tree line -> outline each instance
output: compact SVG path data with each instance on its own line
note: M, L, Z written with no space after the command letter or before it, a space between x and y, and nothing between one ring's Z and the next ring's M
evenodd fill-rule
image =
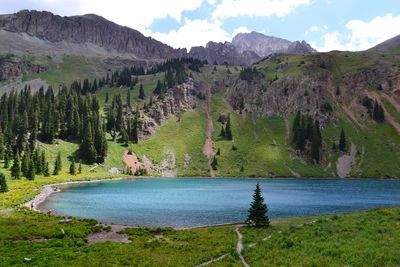
M306 115L302 115L299 110L294 118L292 130L293 134L292 142L296 150L300 152L300 154L304 154L310 157L314 163L319 163L321 157L322 139L319 122L318 120L314 120L311 116Z
M74 142L80 144L77 157L85 163L103 162L107 152L107 144L104 124L99 112L100 107L96 96L84 94L81 90L77 90L73 84L69 89L63 85L56 94L51 86L45 91L42 87L36 92L32 92L28 86L18 93L14 91L2 95L0 99L0 158L4 159L7 168L10 160L13 160L12 173L14 178L20 178L19 172L29 179L33 179L36 174L50 175L50 171L43 151L38 150L37 140L51 145L57 138ZM62 164L59 159L55 164ZM59 174L56 170L52 174Z

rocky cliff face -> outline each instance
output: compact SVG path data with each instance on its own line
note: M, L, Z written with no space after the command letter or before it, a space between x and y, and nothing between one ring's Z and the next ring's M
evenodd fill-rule
M37 73L42 72L47 70L47 66L44 66L28 62L28 61L12 56L2 56L4 57L0 57L0 81L9 80L11 80L19 77L25 74Z
M141 120L140 127L139 135L140 139L144 139L150 136L155 132L156 128L173 115L177 115L182 112L195 108L196 104L196 93L199 89L199 85L195 83L192 79L188 79L184 84L178 85L173 88L169 89L162 100L158 100L153 102L152 106L149 107L145 113L143 119Z
M232 44L228 42L222 43L209 42L205 47L199 46L201 47L194 47L190 50L189 55L190 57L197 58L204 60L206 60L211 64L215 62L219 64L229 63L235 65L249 65L261 59L258 55L253 52L249 51L245 51L244 53L239 52Z
M316 50L312 48L309 44L304 41L300 42L299 41L293 42L280 38L267 36L254 31L250 33L240 33L235 36L232 41L232 45L241 53L245 51L251 51L255 53L260 57L263 58L271 54L278 53L282 53L301 54L306 53L315 52Z
M233 108L238 112L249 112L256 114L260 117L277 115L282 116L287 116L295 113L299 110L305 113L317 114L319 110L318 106L332 98L329 91L325 89L327 77L318 77L314 77L306 76L304 77L288 77L277 80L271 84L267 84L260 80L256 80L252 82L243 81L239 79L231 90L227 92L226 98Z
M90 14L81 16L63 17L47 12L43 12L23 10L17 13L9 15L0 15L0 28L10 32L23 33L55 43L60 42L67 42L75 44L84 44L89 43L105 49L111 52L114 51L121 53L128 53L133 55L140 59L165 59L174 57L186 51L175 50L167 45L148 37L146 37L139 32L129 28L120 26L99 16Z
M266 36L260 33L253 32L251 33L242 33L237 35L233 38L232 43L228 42L222 43L209 42L205 47L194 47L190 50L189 55L191 57L206 60L210 63L217 62L218 64L229 63L229 64L246 66L254 63L269 55L277 53L302 54L310 53L317 51L304 41L300 42L299 41L291 42L287 40L275 37Z

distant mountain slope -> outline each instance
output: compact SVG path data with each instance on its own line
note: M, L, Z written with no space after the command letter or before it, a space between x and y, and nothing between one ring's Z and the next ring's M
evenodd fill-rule
M278 53L297 54L305 54L315 52L317 51L304 41L298 41L292 42L281 38L266 36L260 33L254 31L250 33L240 33L233 38L232 43L228 42L222 43L209 42L205 47L194 47L189 51L189 56L196 58L208 60L210 62L216 62L219 64L227 63L237 65L250 65L269 55Z
M146 37L139 32L129 28L118 25L99 16L90 14L81 16L63 17L44 11L44 12L23 10L14 14L0 16L0 29L9 32L26 34L33 37L53 43L67 43L75 45L93 45L112 53L130 54L139 59L163 59L176 57L179 52L171 47L149 37Z
M370 49L371 50L379 51L383 51L399 47L400 45L400 35L398 35L381 43Z
M300 42L299 41L293 42L281 38L269 36L254 31L249 33L240 33L235 36L232 41L232 45L241 53L245 51L253 51L262 58L275 53L280 53L301 54L305 53L316 52L309 44L304 41Z
M190 57L197 58L204 60L206 60L210 63L218 62L218 64L222 64L227 63L235 65L248 65L261 59L257 54L251 51L246 51L243 53L239 52L231 43L227 42L223 43L210 42L204 47L202 46L194 47L190 50L189 55Z

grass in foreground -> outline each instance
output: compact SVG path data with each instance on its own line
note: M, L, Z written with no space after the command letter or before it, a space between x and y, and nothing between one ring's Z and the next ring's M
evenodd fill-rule
M400 248L400 208L387 208L336 216L321 216L314 219L297 219L292 221L276 223L269 229L242 228L245 243L244 256L251 266L369 266L400 266L400 256L398 252ZM257 244L249 248L249 244Z
M210 259L233 251L236 239L233 227L221 227L205 228L180 231L170 229L134 228L127 230L131 243L123 244L108 242L92 245L87 245L85 240L87 233L99 231L94 220L75 220L70 224L66 225L57 223L61 219L57 217L50 217L25 210L11 211L2 210L0 214L0 266L23 265L25 257L32 259L30 264L36 266L123 266L194 266Z
M88 245L86 241L87 234L102 230L94 220L72 220L71 224L59 224L60 217L50 217L23 209L1 209L0 214L0 266L19 266L24 264L24 258L30 258L32 266L100 266L194 266L223 255L228 254L223 260L214 263L209 266L242 266L236 251L237 236L234 231L234 226L225 226L201 228L185 230L175 230L168 228L133 228L126 230L132 243L124 244L109 242ZM302 218L296 218L273 222L270 228L259 228L241 227L244 249L242 253L246 261L253 266L400 266L400 208L385 208L340 215L330 215Z

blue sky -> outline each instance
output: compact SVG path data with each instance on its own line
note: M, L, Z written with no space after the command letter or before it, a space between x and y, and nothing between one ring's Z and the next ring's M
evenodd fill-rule
M22 9L47 10L60 15L76 15L88 13L95 13L122 25L137 29L147 36L151 36L176 48L181 47L189 48L193 46L204 45L209 41L215 41L219 42L230 41L236 33L254 31L291 40L305 40L311 44L320 51L339 50L364 50L400 33L400 0L367 1L363 0L168 0L147 0L143 1L123 0L0 0L0 13L12 13Z

